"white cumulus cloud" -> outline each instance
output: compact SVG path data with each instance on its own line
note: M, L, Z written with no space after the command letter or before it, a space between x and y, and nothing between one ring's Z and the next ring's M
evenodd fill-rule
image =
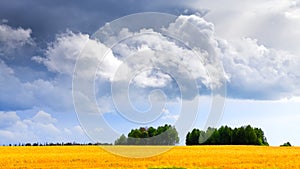
M24 29L20 27L18 28L13 28L5 24L0 24L0 54L10 52L10 51L22 46L26 44L32 44L33 42L32 38L31 37L32 30L30 29Z
M300 58L286 51L269 48L259 43L257 40L249 38L241 38L243 39L222 43L220 41L220 45L223 51L222 55L223 55L224 68L230 79L228 84L230 89L229 94L232 96L244 98L278 99L286 97L290 97L299 96L300 92L297 86L300 86L300 73L299 69L300 63Z
M32 117L26 118L22 118L15 112L6 112L0 111L0 123L1 121L0 130L0 135L1 137L0 144L17 143L37 142L41 143L50 142L72 142L78 140L86 141L87 139L85 135L80 126L68 126L64 125L64 127L59 127L56 125L60 122L51 115L51 114L44 111L39 111Z

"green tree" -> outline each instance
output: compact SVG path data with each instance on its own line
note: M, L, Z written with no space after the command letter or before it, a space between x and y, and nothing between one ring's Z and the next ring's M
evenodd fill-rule
M127 139L125 135L123 134L119 137L121 138L119 138L115 141L115 145L126 145L127 143Z
M164 126L160 126L156 129L152 127L147 128L145 127L141 127L138 129L133 129L128 133L127 144L132 145L173 145L179 143L179 140L178 133L175 127L170 125L165 124Z
M190 145L199 145L199 141L200 131L199 129L193 129L189 136L188 140L189 140Z
M194 129L186 135L186 145L199 145L197 144L206 145L259 145L268 145L267 140L262 130L258 128L252 128L250 125L242 127L233 129L227 126L222 126L218 129L213 128L209 127L205 132L198 129ZM195 141L198 136L198 143Z
M220 135L218 130L214 130L214 131L211 136L210 136L208 140L209 140L212 145L219 145L220 143Z
M288 143L283 143L285 144L279 146L283 147L288 147L292 146L290 142L286 142Z
M152 127L149 127L147 131L148 131L148 136L151 137L155 136L156 134L156 129Z
M205 145L211 145L215 144L216 140L216 137L219 135L215 133L216 131L216 129L214 128L208 127L208 128L205 133L204 139L207 140L202 144Z
M167 130L165 131L167 136L166 139L165 145L174 145L179 143L179 140L178 133L175 127L169 126Z
M209 136L207 135L205 131L200 130L199 138L198 142L200 145L205 143L207 140Z
M136 129L132 129L130 133L128 135L128 140L127 138L128 144L132 145L136 145L140 144L140 139L142 134L140 130Z
M234 136L234 138L236 145L246 145L245 130L245 128L244 127L240 127L239 129L238 127Z
M189 131L186 136L185 144L188 145L192 145L191 140L190 142L190 137L191 133Z
M230 127L226 126L222 126L218 129L219 137L219 141L218 143L222 145L228 145L232 144L232 129Z
M258 128L254 128L254 130L257 136L257 144L260 145L269 145L265 136L264 135L264 131L263 133L262 129Z
M253 128L249 125L247 127L246 125L245 132L245 144L250 145L256 145L258 144L257 137L257 136Z

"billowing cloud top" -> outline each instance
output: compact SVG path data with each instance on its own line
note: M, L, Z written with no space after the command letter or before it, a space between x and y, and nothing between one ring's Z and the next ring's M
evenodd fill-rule
M225 78L227 82L228 96L236 98L255 99L279 99L288 97L299 96L299 77L300 73L298 68L300 62L298 57L287 51L270 48L258 43L258 40L245 37L233 40L227 40L216 36L214 30L214 25L200 17L195 15L188 16L184 15L179 17L164 30L180 36L192 43L192 50L172 41L161 34L152 30L144 30L134 33L125 28L119 33L123 36L133 36L135 37L124 41L112 49L105 46L105 42L101 42L90 39L88 35L81 33L75 33L70 31L57 35L56 40L49 45L42 56L33 56L32 60L46 66L49 71L55 73L54 79L37 79L29 83L22 83L14 73L14 70L2 61L0 67L4 76L1 76L2 92L0 100L4 109L10 108L14 105L17 108L27 108L35 106L47 106L51 107L52 103L39 103L38 98L44 97L49 98L67 99L59 102L72 106L69 102L70 96L67 94L71 86L70 84L65 86L66 78L69 83L73 73L76 60L82 50L89 53L90 58L87 62L85 73L92 75L96 72L89 72L88 65L98 61L97 52L107 50L109 54L105 58L101 63L96 77L112 80L115 72L120 65L124 63L121 56L125 56L133 52L144 51L150 52L165 51L174 55L174 57L160 55L159 59L164 61L167 70L182 70L178 66L183 66L184 70L190 72L192 76L198 78L203 87L209 88L212 83L217 84L220 78ZM139 74L133 81L141 87L161 87L170 86L170 83L174 83L170 75L162 72L154 75L150 71ZM11 40L17 40L19 45L23 45L32 39L30 36L31 30L14 29L6 25L0 25L5 30L3 38L14 37L4 41L7 45L11 44ZM214 63L219 60L223 63L225 74L220 70L216 70ZM138 65L139 60L137 59L132 63L128 62L127 68L131 69ZM209 78L205 72L205 68L215 73ZM193 25L193 33L186 33L191 30L188 24ZM195 56L195 50L201 56L200 61L198 56ZM18 97L26 98L21 102ZM45 89L43 93L39 89Z

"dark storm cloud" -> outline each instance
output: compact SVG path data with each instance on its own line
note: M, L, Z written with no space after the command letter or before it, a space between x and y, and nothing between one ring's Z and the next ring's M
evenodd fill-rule
M57 35L66 31L67 30L84 33L91 35L92 34L106 23L126 15L141 12L164 12L177 15L183 13L185 9L181 4L175 1L164 1L156 0L152 1L138 0L119 1L115 0L98 0L82 1L78 0L70 1L53 0L49 1L27 0L22 1L16 0L2 0L0 3L0 18L2 24L6 24L13 28L31 29L32 31L31 36L34 41L35 45L24 48L18 49L11 53L14 59L8 59L8 57L3 55L0 58L6 62L9 66L29 66L40 70L43 68L37 64L32 62L31 59L34 56L43 56L45 50L49 44L54 41Z
M68 29L75 31L91 34L105 23L126 15L139 12L145 12L149 11L154 12L166 12L174 14L184 13L184 8L178 6L175 1L161 2L157 0L153 1L149 1L131 0L127 1L105 0L97 1L99 0L83 1L76 0L74 1L63 1L57 0L47 1L25 0L26 1L10 0L3 0L0 4L0 19L4 19L8 20L9 25L13 27L20 27L32 29L34 38L36 36L36 41L43 43L54 39L56 33L62 32Z

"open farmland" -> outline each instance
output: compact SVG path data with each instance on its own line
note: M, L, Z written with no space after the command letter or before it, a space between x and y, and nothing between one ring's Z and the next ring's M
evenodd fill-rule
M35 147L0 147L0 168L269 168L300 168L300 147L280 147L248 146L176 146L169 151L160 155L148 158L128 158L114 155L97 146L49 146ZM119 147L123 152L125 147L126 151L141 152L142 146L131 146L127 149L124 145ZM118 146L113 148L118 150Z

